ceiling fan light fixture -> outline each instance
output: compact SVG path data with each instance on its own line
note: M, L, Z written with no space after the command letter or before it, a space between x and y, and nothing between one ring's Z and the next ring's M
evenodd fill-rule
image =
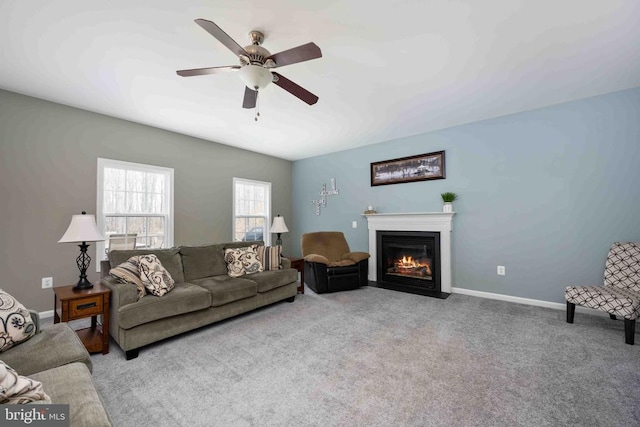
M240 65L178 70L177 74L182 77L200 76L211 74L216 74L226 71L238 71L239 75L245 86L242 108L248 109L255 108L258 117L258 93L272 82L277 86L309 105L317 103L318 97L275 71L269 70L322 57L322 53L319 47L312 42L272 54L261 45L264 39L264 33L256 30L250 32L249 37L251 45L242 47L226 33L216 23L199 17L195 22L237 56L239 61Z
M239 70L239 74L241 79L249 89L256 90L260 90L265 88L268 84L272 82L273 77L270 71L262 66L249 64L244 66Z

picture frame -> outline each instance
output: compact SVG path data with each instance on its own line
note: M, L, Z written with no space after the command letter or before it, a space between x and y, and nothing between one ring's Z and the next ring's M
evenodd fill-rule
M431 180L445 179L445 150L434 152L371 163L371 186L375 186Z

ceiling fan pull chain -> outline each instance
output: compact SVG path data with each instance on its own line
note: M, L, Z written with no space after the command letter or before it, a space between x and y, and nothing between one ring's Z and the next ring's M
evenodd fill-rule
M256 87L256 105L255 109L256 111L256 115L254 119L257 122L260 115L259 110L259 89L258 91Z

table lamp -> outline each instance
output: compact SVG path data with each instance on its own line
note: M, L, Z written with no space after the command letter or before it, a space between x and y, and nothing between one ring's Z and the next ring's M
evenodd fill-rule
M92 288L93 284L88 281L86 272L90 264L91 259L87 252L89 246L88 242L104 241L105 239L98 230L94 215L87 215L84 210L81 215L73 215L68 228L58 243L66 243L75 242L80 243L80 253L76 260L78 268L80 271L80 279L73 289L77 291Z
M277 233L276 245L282 245L281 234L289 231L286 225L282 216L277 215L273 220L271 227L271 233Z

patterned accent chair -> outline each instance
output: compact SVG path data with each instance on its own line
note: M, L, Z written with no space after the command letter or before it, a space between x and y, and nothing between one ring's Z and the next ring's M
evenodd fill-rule
M636 320L640 315L640 243L614 243L609 251L605 266L604 281L604 286L568 286L565 291L565 298L567 302L567 323L573 323L576 304L582 306L608 312L611 319L616 320L618 315L624 319L625 343L634 345L635 327Z
M342 232L315 232L303 234L301 241L302 253L304 260L304 275L306 284L316 293L332 292L356 289L368 283L368 260L370 254L363 252L351 252L347 242Z

